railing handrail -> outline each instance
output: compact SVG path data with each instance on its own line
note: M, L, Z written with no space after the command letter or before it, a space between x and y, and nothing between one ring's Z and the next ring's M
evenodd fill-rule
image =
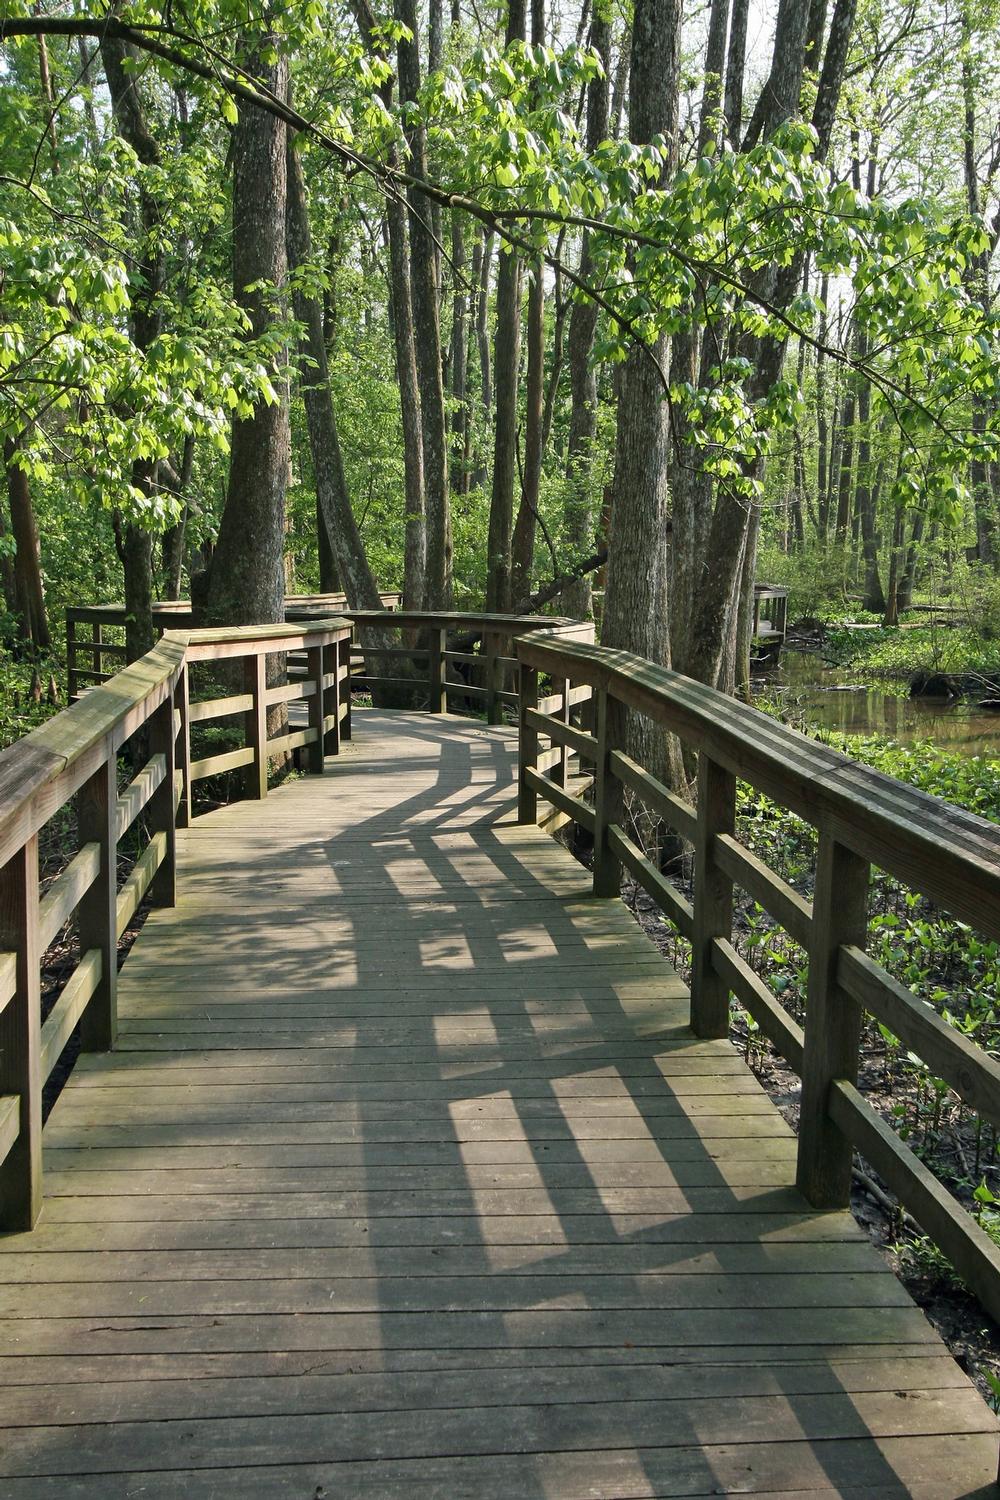
M911 884L996 940L1000 938L1000 826L865 765L738 700L631 653L534 632L516 642L516 655L526 664L606 690L618 700L710 753L713 760L793 811L818 830L833 832L841 844L905 883Z
M339 616L294 624L239 627L216 627L185 631L168 630L146 654L90 690L86 697L60 711L45 723L0 752L0 866L5 862L19 845L32 836L94 770L93 759L113 754L166 696L188 658L198 659L205 647L231 641L257 651L263 639L285 648L290 641L312 639L327 630L349 630L351 621Z
M697 1036L727 1037L732 994L801 1078L797 1181L809 1203L822 1209L849 1206L854 1148L870 1162L947 1256L990 1314L1000 1319L1000 1248L971 1214L955 1200L856 1087L864 1013L870 1014L978 1114L1000 1125L1000 1062L954 1029L865 952L872 864L993 937L1000 935L1000 827L863 765L748 706L635 655L536 632L515 641L520 677L519 820L535 822L539 797L593 835L595 895L617 895L623 865L692 947L691 1024ZM812 897L806 900L737 839L737 781L741 778L800 816L819 833ZM738 950L733 919L735 886L742 887L807 954L808 987L802 1025ZM639 712L698 752L697 808L685 801L622 750L628 710ZM675 887L631 835L626 792L694 846L693 901ZM570 748L595 767L593 806L567 787L564 759ZM573 726L568 709L589 694L592 732ZM550 674L561 690L539 701L539 673Z

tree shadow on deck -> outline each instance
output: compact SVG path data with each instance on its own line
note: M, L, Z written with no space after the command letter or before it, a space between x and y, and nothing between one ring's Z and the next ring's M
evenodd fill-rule
M127 1470L144 1496L424 1496L429 1500L543 1500L735 1493L954 1496L979 1492L961 1476L985 1473L977 1405L923 1319L846 1217L813 1214L794 1190L791 1134L733 1049L691 1037L679 983L618 902L593 902L587 873L538 833L512 827L513 739L458 720L358 713L355 746L326 775L208 818L185 837L187 874L176 910L155 914L125 969L122 1050L86 1060L53 1119L53 1198L100 1204L105 1222L80 1230L89 1248L134 1253L117 1281L92 1270L85 1289L38 1270L34 1297L7 1289L5 1328L36 1329L47 1360L62 1349L85 1364L135 1352L137 1380L62 1403L43 1386L32 1438L24 1478L10 1500L109 1495ZM43 1245L56 1256L69 1211ZM177 1267L146 1249L167 1244ZM65 1318L83 1295L86 1317Z

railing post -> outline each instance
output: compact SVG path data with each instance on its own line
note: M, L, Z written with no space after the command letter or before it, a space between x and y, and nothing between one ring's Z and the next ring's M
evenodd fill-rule
M695 858L694 905L691 999L691 1026L697 1036L704 1038L720 1038L728 1035L730 1023L728 988L712 965L712 941L716 938L730 939L732 931L733 882L717 864L714 857L714 841L717 834L734 834L736 786L734 775L713 761L704 750L699 754Z
M100 870L96 880L81 898L76 909L80 956L95 948L101 956L101 979L82 1016L80 1043L83 1051L108 1051L114 1046L117 1035L117 759L114 752L83 785L77 795L77 820L80 847L94 841L100 845Z
M430 629L428 633L429 691L429 710L433 713L447 713L446 663L444 654L447 648L447 631L443 629Z
M307 646L307 678L315 684L315 691L307 700L307 717L308 727L316 730L316 740L307 747L309 771L314 774L323 775L325 761L323 724L324 716L323 665L324 649L320 644Z
M67 701L71 703L77 690L76 633L76 622L71 609L67 609L66 614L67 687Z
M352 737L352 712L351 652L352 638L348 637L339 643L338 649L340 653L341 689L343 696L342 700L345 710L340 726L340 741L350 741Z
M266 664L266 656L262 653L257 653L244 659L244 689L252 695L253 703L245 718L246 746L253 749L253 760L246 768L245 784L247 798L261 800L267 796L267 778L268 766L267 743Z
M483 637L483 649L486 665L485 677L487 722L492 726L503 722L502 703L499 697L498 666L499 638L493 631L485 631Z
M558 746L559 759L554 769L552 778L555 784L565 789L568 783L568 769L569 749L564 743ZM559 722L569 725L571 711L570 698L571 680L564 677L561 681L561 690L562 701L558 714Z
M180 725L176 741L176 759L182 778L180 800L177 808L176 827L189 828L193 817L192 804L192 786L190 774L191 755L189 701L189 667L185 664L180 671L174 697L175 706L180 716Z
M614 789L610 758L612 746L608 730L609 702L607 689L595 689L594 735L598 741L594 776L595 802L595 818L593 864L593 895L600 897L617 897L621 887L620 863L610 849L607 832L609 823L613 821Z
M6 1229L23 1230L33 1228L40 1210L42 1193L40 1031L40 938L38 926L39 891L37 836L30 837L0 871L0 950L15 954L16 973L14 994L0 1013L0 1094L20 1096L18 1137L0 1167L0 1209Z
M862 1019L861 1007L836 982L840 945L866 946L870 865L826 833L820 832L808 964L808 979L798 1153L797 1184L809 1202L818 1208L841 1208L849 1206L853 1155L852 1146L828 1117L827 1101L831 1080L840 1079L856 1083Z
M322 707L322 723L324 727L330 719L329 728L323 728L323 755L337 755L340 751L341 657L339 640L326 643L321 650L321 671L323 684L329 676L332 680L331 684L321 685L320 696Z
M149 801L149 823L152 832L164 832L166 839L166 847L163 859L150 886L150 893L153 905L174 906L176 902L176 821L174 803L174 778L176 767L176 748L173 696L171 692L150 717L150 754L163 754L165 763L165 776Z
M104 677L103 652L100 648L103 644L103 629L100 620L92 623L92 641L95 648L92 654L92 669L99 679Z
M519 742L518 757L518 822L522 824L537 824L537 792L526 782L525 767L535 767L538 759L538 735L536 729L526 721L526 710L537 708L538 698L538 670L520 661L518 669Z

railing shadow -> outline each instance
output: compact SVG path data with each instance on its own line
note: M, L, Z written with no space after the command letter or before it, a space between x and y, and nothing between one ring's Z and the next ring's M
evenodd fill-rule
M194 1254L223 1222L219 1275L169 1304L155 1276L136 1284L142 1318L91 1306L86 1347L101 1348L100 1324L115 1325L123 1338L159 1317L164 1345L205 1352L254 1336L257 1353L293 1354L316 1381L374 1357L404 1409L374 1389L364 1410L315 1406L327 1426L310 1429L290 1387L278 1442L294 1481L275 1478L275 1496L338 1483L378 1457L388 1493L409 1493L403 1467L473 1496L460 1470L467 1457L490 1463L489 1493L539 1500L568 1496L769 1492L911 1494L914 1392L867 1392L862 1366L900 1346L921 1346L921 1319L860 1237L844 1245L840 1218L814 1214L794 1189L788 1132L735 1053L694 1040L665 963L622 926L621 908L589 899L587 875L514 824L513 737L446 720L371 711L356 715L357 754L330 765L327 781L213 814L185 836L179 907L156 914L121 976L127 1045L144 1048L88 1059L52 1124L59 1151L85 1113L100 1142L118 1137L126 1154L144 1140L159 1154L232 1142L215 1166L175 1168L186 1217L172 1219L171 1245ZM239 1277L241 1252L327 1249L331 1219L351 1226L350 1253L365 1249L366 1274ZM80 1472L80 1429L52 1427L45 1443L50 1472ZM111 1426L100 1437L108 1453L130 1452ZM214 1457L238 1461L235 1431ZM155 1032L160 1014L193 1030ZM73 1191L55 1166L53 1193ZM190 1393L184 1427L199 1426ZM372 757L378 734L389 758Z

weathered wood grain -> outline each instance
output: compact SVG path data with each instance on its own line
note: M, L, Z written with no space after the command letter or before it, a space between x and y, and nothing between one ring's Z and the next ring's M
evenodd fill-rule
M133 1491L171 1500L293 1500L327 1494L451 1500L618 1500L716 1492L967 1496L996 1476L996 1421L848 1214L810 1211L795 1188L795 1138L728 1042L693 1038L683 988L617 901L586 897L587 874L537 829L516 826L516 734L448 716L366 711L327 772L219 811L178 834L179 904L152 912L120 977L120 1050L82 1058L45 1126L46 1207L36 1231L0 1237L0 1487L11 1500L99 1500Z

